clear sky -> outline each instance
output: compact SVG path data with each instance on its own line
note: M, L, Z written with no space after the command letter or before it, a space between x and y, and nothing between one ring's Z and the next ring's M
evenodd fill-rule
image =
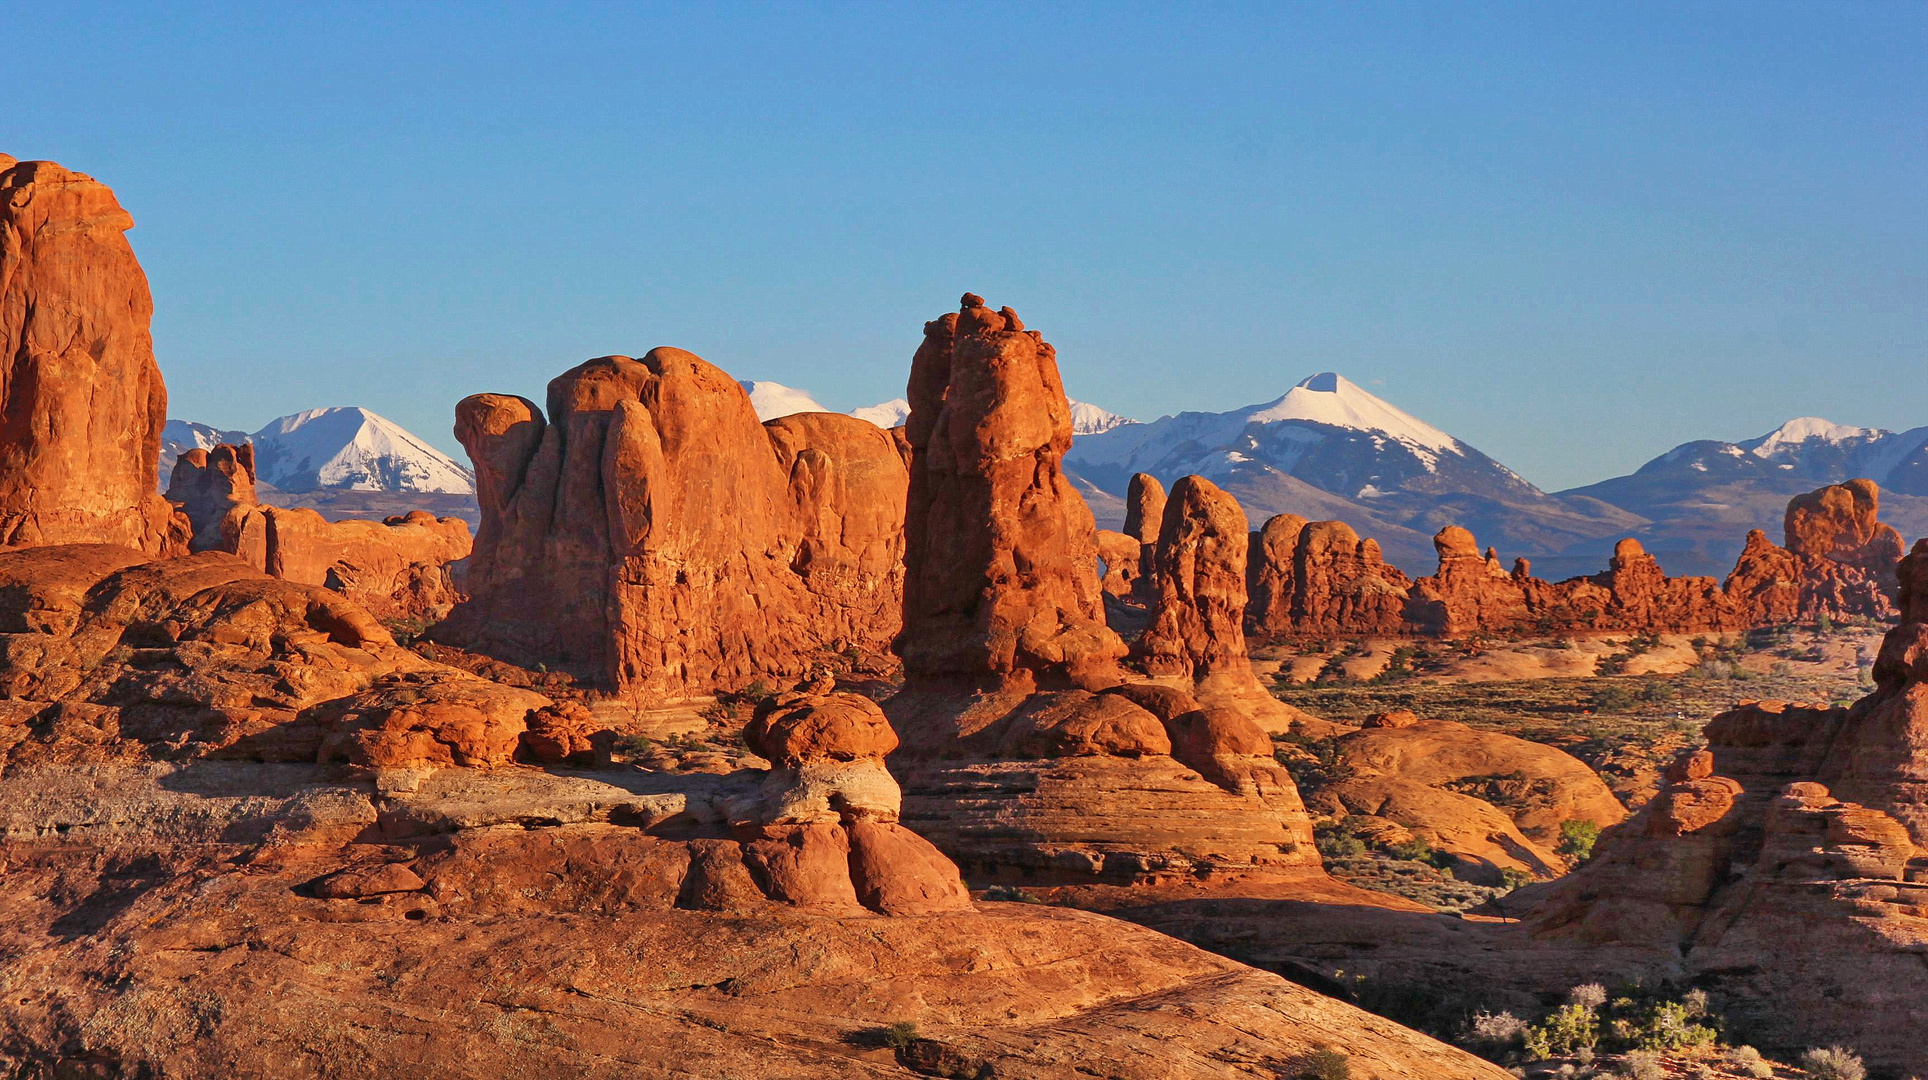
M177 417L248 429L303 407L372 407L452 451L452 403L483 389L540 398L547 379L587 357L674 343L745 377L799 385L839 409L899 396L922 326L968 288L1014 308L1056 345L1071 394L1137 418L1271 400L1307 374L1332 368L1555 490L1624 472L1682 440L1754 436L1797 414L1894 429L1928 424L1928 6L1923 3L1192 5L85 5L63 2L10 7L0 152L59 161L109 182L138 221L132 239L157 296L156 341Z

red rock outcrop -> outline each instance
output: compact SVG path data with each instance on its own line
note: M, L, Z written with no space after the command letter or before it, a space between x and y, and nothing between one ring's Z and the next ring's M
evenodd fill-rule
M1061 459L1071 445L1071 418L1052 347L1005 313L993 312L968 293L960 311L925 324L925 339L913 360L907 395L912 408L905 430L913 453L907 507L903 630L895 643L909 676L1070 683L1094 687L1116 682L1125 644L1107 627L1096 577L1096 530L1090 511L1063 474Z
M1248 611L1251 631L1261 635L1396 634L1412 632L1404 616L1413 582L1397 568L1385 563L1376 540L1362 539L1346 524L1334 520L1306 523L1295 515L1282 515L1269 520L1259 532L1259 567L1253 572L1257 601Z
M92 542L121 544L160 554L185 551L186 525L154 490L167 397L150 338L152 300L145 276L124 234L134 222L105 185L49 161L19 161L0 154L0 546Z
M191 551L224 551L238 555L255 568L285 580L325 587L350 597L381 619L432 623L447 615L459 598L451 573L451 564L470 555L471 537L466 523L456 518L437 518L424 510L388 518L380 523L362 520L328 521L312 509L258 505L252 443L238 447L222 444L210 450L192 449L177 459L166 497L181 509L192 525Z
M436 636L527 664L539 662L598 681L679 697L740 688L760 679L791 683L851 649L880 649L899 627L905 468L892 435L853 417L802 413L760 425L744 390L723 371L680 349L658 348L639 360L616 355L590 361L551 381L547 414L525 398L474 394L458 404L456 432L476 466L482 521L465 583L469 596Z
M1338 522L1306 524L1291 516L1276 518L1254 537L1248 629L1257 636L1536 634L1568 632L1686 633L1739 630L1822 618L1886 618L1892 616L1895 585L1890 567L1900 558L1900 536L1877 521L1878 491L1870 481L1857 480L1796 497L1787 510L1787 547L1774 546L1759 529L1750 532L1735 569L1722 583L1707 577L1668 577L1635 538L1620 540L1605 572L1554 583L1532 577L1525 558L1506 571L1491 548L1482 555L1470 531L1449 525L1434 538L1440 562L1435 574L1410 582L1376 568L1350 530Z
M1105 568L1099 586L1108 595L1122 599L1133 595L1143 574L1141 551L1142 545L1135 539L1123 533L1100 529L1096 533L1097 553Z
M1186 476L1175 482L1155 547L1153 578L1158 592L1150 623L1138 643L1147 673L1154 675L1202 676L1219 670L1250 669L1242 628L1247 604L1246 561L1251 529L1237 500L1200 476Z
M1091 518L1058 467L1071 439L1069 413L1050 346L967 293L962 312L929 323L910 379L912 467L905 627L897 645L907 668L907 685L884 706L906 743L891 760L905 787L904 821L957 860L975 880L1115 883L1321 874L1309 825L1290 777L1271 756L1267 734L1242 711L1210 711L1185 687L1121 683L1124 644L1102 621ZM1194 483L1164 511L1174 592L1171 622L1191 676L1233 661L1252 679L1237 632L1247 528L1235 503ZM1210 641L1230 620L1231 639Z

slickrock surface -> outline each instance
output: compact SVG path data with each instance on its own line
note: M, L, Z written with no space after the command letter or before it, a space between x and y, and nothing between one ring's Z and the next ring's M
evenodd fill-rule
M1270 739L1250 715L1195 698L1189 672L1180 686L1121 684L1124 644L1102 621L1091 516L1064 480L1059 461L1071 442L1070 417L1050 345L967 293L961 313L929 322L910 379L912 468L905 628L898 642L908 682L884 707L906 742L890 761L905 786L905 821L959 861L972 881L1065 882L1322 875L1307 819L1291 779L1272 757ZM1209 670L1223 658L1205 635L1236 624L1242 601L1246 524L1233 503L1199 559L1199 533L1172 543L1171 564L1202 568L1184 602L1193 603L1202 579L1212 614L1183 624ZM1204 488L1197 486L1191 513L1176 499L1161 523L1174 530L1203 513Z
M470 555L472 541L466 523L456 518L439 518L422 510L376 522L361 520L330 522L313 510L258 505L253 447L221 444L209 450L193 449L180 456L171 475L166 497L185 513L193 528L192 551L223 551L235 554L257 569L286 580L329 588L354 600L380 619L434 622L447 615L459 598L451 573L451 564Z
M1097 1063L1118 1076L1279 1076L1320 1046L1343 1047L1355 1077L1500 1080L1501 1071L1390 1022L1151 932L1074 910L970 903L953 863L896 820L895 788L879 760L897 741L872 702L818 687L768 701L747 734L776 767L721 775L654 773L631 766L559 773L508 764L483 731L439 771L383 756L407 724L323 726L328 737L374 735L352 770L231 742L131 723L132 707L26 700L72 681L127 689L131 666L160 678L140 691L218 730L236 707L186 700L218 685L253 701L295 683L354 689L386 664L412 677L431 667L386 644L373 620L338 595L259 575L223 553L149 564L142 553L108 546L57 546L0 554L0 615L16 677L0 707L13 733L0 783L0 990L0 1055L24 1075L303 1077L899 1077L916 1074L1082 1077ZM455 673L406 695L390 677L346 700L419 716L486 687L524 705L540 697ZM566 707L543 706L533 727L554 738L583 725ZM145 636L125 661L93 655L137 626ZM917 1032L902 1051L882 1046L883 1029L908 1022Z
M1774 546L1759 529L1751 532L1734 571L1723 581L1702 577L1669 578L1635 539L1620 540L1605 572L1555 583L1532 577L1526 559L1505 568L1491 547L1482 555L1470 531L1449 525L1434 538L1440 562L1435 574L1413 581L1385 566L1340 522L1305 523L1291 515L1273 519L1254 537L1248 629L1256 636L1271 637L1515 634L1609 631L1659 633L1726 631L1816 619L1892 617L1895 582L1891 568L1902 552L1898 533L1878 521L1878 489L1868 480L1855 480L1799 496L1789 502L1785 547Z
M1357 814L1391 819L1454 858L1454 875L1483 884L1499 884L1504 868L1548 878L1566 872L1567 860L1556 853L1564 821L1589 821L1602 828L1621 822L1628 814L1604 783L1585 764L1556 748L1496 732L1477 730L1452 721L1424 720L1404 711L1371 716L1363 729L1337 739L1337 756L1352 775L1322 791L1313 810L1342 817Z
M788 685L852 649L881 650L899 627L905 467L893 436L860 419L832 414L799 414L759 425L745 390L724 372L682 349L658 348L639 360L617 355L591 360L550 382L547 413L525 398L476 394L458 404L456 434L476 464L482 521L465 584L470 600L459 605L437 638L533 666L538 662L594 680L676 697L739 689L761 679Z
M545 697L435 664L396 646L388 631L363 608L333 591L266 576L230 554L215 552L155 561L140 551L108 545L52 545L0 552L0 752L10 767L38 762L180 761L209 756L274 761L340 761L371 768L420 769L510 761L531 710L550 703Z
M159 554L185 551L186 525L153 489L167 409L167 394L154 355L150 326L153 305L146 278L124 234L135 223L104 184L48 161L20 161L0 154L0 532L0 546L87 542L123 544Z

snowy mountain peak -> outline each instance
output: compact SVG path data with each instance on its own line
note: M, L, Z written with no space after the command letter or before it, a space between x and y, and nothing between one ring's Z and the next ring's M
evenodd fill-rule
M767 421L802 412L831 412L806 391L771 381L744 380L738 383L748 393L760 421Z
M1071 400L1070 405L1074 437L1100 434L1133 421L1092 404Z
M1799 417L1788 421L1773 431L1756 439L1739 442L1738 446L1760 458L1769 459L1796 449L1816 439L1832 446L1886 436L1891 433L1881 429L1856 427L1836 424L1819 417Z
M903 425L907 421L910 411L909 402L902 397L875 405L857 408L851 411L850 415L867 421L880 428L887 429Z
M337 488L370 491L401 491L470 494L474 492L473 473L394 422L359 406L312 409L278 418L253 434L259 479L285 491Z
M1451 436L1398 409L1334 372L1322 372L1304 379L1278 400L1252 409L1245 418L1246 422L1266 423L1285 420L1298 420L1357 430L1381 432L1403 442L1435 452L1458 452L1458 442Z

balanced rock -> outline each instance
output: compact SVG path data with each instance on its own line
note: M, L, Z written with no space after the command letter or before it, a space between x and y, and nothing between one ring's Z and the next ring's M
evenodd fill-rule
M150 329L152 302L147 280L124 234L135 223L104 184L53 163L0 157L0 372L0 406L7 421L0 428L0 546L92 542L118 544L156 553L183 552L187 526L154 489L168 398L155 357Z

